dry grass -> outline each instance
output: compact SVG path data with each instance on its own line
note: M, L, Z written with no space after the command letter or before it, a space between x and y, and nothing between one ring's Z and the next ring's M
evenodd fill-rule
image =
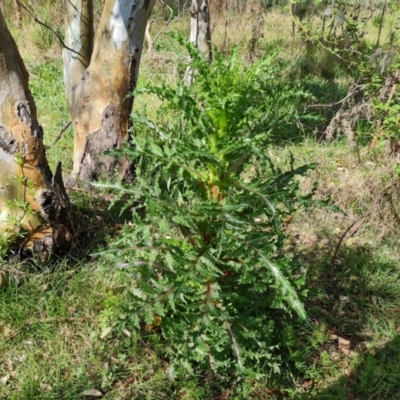
M321 209L316 209L311 213L303 213L295 218L290 230L294 235L298 235L299 240L298 244L308 245L311 241L320 246L330 245L330 251L334 252L337 242L351 224L358 221L345 237L344 244L355 246L371 246L377 248L387 240L394 241L400 243L394 234L399 228L399 185L396 170L397 164L389 158L383 161L382 155L365 148L355 151L346 143L314 143L309 142L290 149L294 153L298 164L317 162L316 170L307 178L302 178L302 186L305 193L311 190L313 182L318 182L318 188L315 194L315 199L328 200L333 205L339 208L343 213Z

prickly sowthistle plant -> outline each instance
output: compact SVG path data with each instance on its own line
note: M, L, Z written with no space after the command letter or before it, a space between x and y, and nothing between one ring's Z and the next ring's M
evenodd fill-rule
M281 171L266 154L271 139L269 133L279 122L279 113L288 118L282 106L287 100L284 93L271 99L267 94L273 91L277 76L273 56L267 57L247 68L234 52L228 60L217 54L211 66L192 47L188 47L197 73L192 88L179 83L176 88L168 86L148 88L140 92L156 94L163 102L155 122L142 115L133 115L136 135L132 147L116 152L135 160L137 177L133 185L103 183L98 186L115 190L132 200L126 205L133 209L133 222L125 227L109 252L109 257L130 267L124 270L129 292L123 319L119 322L122 327L141 327L144 322L163 338L163 348L175 371L190 371L198 374L208 370L225 377L264 376L266 372L279 372L278 335L284 320L290 320L296 314L302 319L307 319L302 303L304 277L293 278L297 268L284 251L285 234L282 229L282 221L310 199L299 195L297 176L306 173L310 165L295 169L291 161L288 171Z

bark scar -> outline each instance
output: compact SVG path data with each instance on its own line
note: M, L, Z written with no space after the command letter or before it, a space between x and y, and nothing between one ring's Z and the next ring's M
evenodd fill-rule
M0 126L0 148L1 148L9 154L14 154L18 152L18 143L14 136L12 132L8 132L3 126Z
M20 120L26 124L30 124L31 120L31 116L30 112L29 103L28 101L21 101L16 104L16 109L17 115Z

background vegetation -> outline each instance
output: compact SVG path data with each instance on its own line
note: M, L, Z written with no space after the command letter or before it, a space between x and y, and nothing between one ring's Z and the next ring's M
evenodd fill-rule
M188 58L188 50L175 35L189 36L189 21L186 5L178 1L158 4L152 19L153 51L143 54L138 94L134 104L135 146L127 153L138 162L138 180L133 187L105 181L91 192L77 190L70 194L82 214L82 226L88 233L68 259L56 260L46 267L17 259L18 251L2 259L0 279L0 399L75 399L80 398L137 399L236 399L400 399L399 345L400 275L398 184L398 127L397 50L398 2L337 2L347 13L326 15L330 4L301 1L297 9L286 2L211 2L212 34L218 57L210 67L192 53L198 73L195 86L189 90L181 84ZM62 81L61 46L53 34L24 15L20 25L13 1L4 1L3 8L28 69L51 166L60 159L68 173L72 165L72 130L68 127L55 144L59 134L69 121ZM33 13L62 35L63 13L51 0L31 1ZM237 189L241 181L254 191L267 192L277 211L272 217L259 197ZM260 248L263 256L280 267L281 280L275 280L260 267ZM183 267L192 261L207 242L208 259L188 272ZM164 302L148 301L177 288L181 296ZM293 303L301 299L309 322L297 317L303 310ZM254 240L256 251L239 245ZM193 326L207 326L201 337ZM156 251L162 245L173 249L167 253ZM235 352L235 341L243 353ZM221 130L217 138L210 133ZM177 270L172 275L165 268Z

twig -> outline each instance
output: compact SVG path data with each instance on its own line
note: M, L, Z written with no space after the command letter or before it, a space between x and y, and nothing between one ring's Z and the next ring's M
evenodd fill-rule
M120 388L124 388L124 389L128 387L131 383L135 382L137 379L135 375L134 375L130 377L129 377L121 384Z
M72 121L69 121L62 129L59 133L58 135L53 142L50 147L54 146L61 138L62 134L67 130L70 125L71 125Z
M122 389L127 389L129 385L136 382L138 380L137 379L136 375L132 375L125 379L125 381L121 382L117 382L112 390L106 394L104 398L111 398L110 396L115 394L117 392Z
M392 182L384 187L379 196L376 198L374 202L366 213L351 223L350 225L341 236L336 246L334 254L332 258L331 267L331 277L333 277L333 271L339 250L344 239L347 234L358 222L362 221L353 234L354 235L358 229L360 229L364 220L374 212L376 208L379 204L383 196L388 189L399 182Z
M38 19L35 16L22 2L18 2L24 10L39 24L48 29L56 36L64 48L78 55L84 59L88 62L90 61L85 56L71 48L67 46L63 40L54 29L49 26Z
M173 11L171 7L167 5L167 7L170 11L171 13L169 19L164 23L166 24L157 34L153 39L153 48L157 39L161 34L162 33L167 29L170 23L173 18Z
M344 102L356 94L364 89L365 89L366 85L358 85L348 93L346 97L345 97L339 101L333 103L327 104L319 104L311 105L307 106L307 109L314 108L333 107L343 103Z

